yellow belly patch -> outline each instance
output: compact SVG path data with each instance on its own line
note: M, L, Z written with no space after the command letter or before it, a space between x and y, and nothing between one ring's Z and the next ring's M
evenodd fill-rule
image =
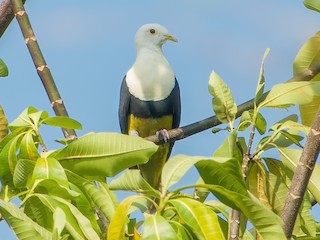
M128 131L129 135L132 132L136 132L138 133L140 137L147 137L156 134L156 132L163 129L168 129L166 130L172 129L172 124L173 120L171 115L169 115L159 118L153 119L155 118L140 118L133 116L135 115L130 114L128 117Z
M138 118L132 115L129 115L128 120L128 130L129 134L135 131L141 137L147 137L156 134L156 132L163 129L168 129L166 130L172 129L172 125L173 119L170 115L162 117L157 119L149 118L144 119L142 118ZM164 144L160 145L158 150L155 154L151 156L150 160L145 164L139 166L141 173L150 185L156 189L159 188L159 183L161 176L162 168L167 160L170 146L169 142Z

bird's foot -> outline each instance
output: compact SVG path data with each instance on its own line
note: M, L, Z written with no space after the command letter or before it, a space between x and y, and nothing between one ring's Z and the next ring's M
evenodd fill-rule
M156 134L160 141L163 140L164 142L168 142L168 141L170 138L168 131L165 129L163 129L158 131L157 130Z
M137 131L133 130L131 131L129 131L129 135L132 136L139 136L139 133Z

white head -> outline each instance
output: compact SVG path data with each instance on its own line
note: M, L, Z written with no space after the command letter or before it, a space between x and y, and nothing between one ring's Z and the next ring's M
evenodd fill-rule
M162 45L168 40L170 40L177 43L177 39L170 35L167 29L161 25L157 24L146 24L142 26L141 26L136 33L135 38L136 48L139 49L145 47L157 47L161 48Z

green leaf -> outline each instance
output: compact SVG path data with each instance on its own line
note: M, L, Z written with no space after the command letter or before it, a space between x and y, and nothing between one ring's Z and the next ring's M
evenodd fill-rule
M26 132L21 141L20 146L19 158L34 160L37 160L40 156L40 154L38 152L38 150L34 141L33 136L34 133L32 129L31 129Z
M23 135L25 133L20 133L16 136L12 137L9 135L2 141L6 143L0 153L0 179L3 181L2 184L7 184L12 183L12 175L16 166L18 160L16 155L17 153L18 143ZM7 143L6 139L10 139Z
M94 184L87 182L83 182L82 187L83 190L88 197L91 201L103 214L108 220L111 220L115 212L117 205L114 204L110 195L110 191L107 191L103 188L98 189Z
M54 224L53 229L57 231L59 237L61 235L62 231L64 228L66 224L66 216L64 212L61 208L57 207L54 212L53 217Z
M263 135L265 132L266 131L267 123L265 119L262 115L261 113L257 112L256 114L256 118L254 121L254 110L250 110L243 112L243 114L241 116L240 123L238 129L238 130L243 131L247 129L250 125L254 124L260 135ZM255 120L255 124L254 122Z
M41 125L41 121L44 119L48 118L49 116L47 112L45 111L36 111L38 112L30 113L29 112L28 116L32 121L34 126L38 127L37 128Z
M309 39L301 48L298 53L294 61L293 65L293 69L294 75L296 75L308 68L312 65L320 61L320 32L317 32L314 36ZM300 112L302 123L310 127L316 115L320 101L320 96L315 96L312 101L305 104L300 105ZM314 10L319 10L319 1L305 0L304 5ZM320 81L320 76L316 75L311 81Z
M8 76L8 69L6 65L2 59L0 57L0 77L4 77Z
M50 208L43 203L39 198L32 195L26 199L24 206L24 213L29 217L35 222L43 227L47 229L51 229L53 224L52 212Z
M4 200L0 199L0 211L2 215L13 230L18 238L19 239L32 240L37 239L50 240L52 239L52 235L50 232L33 221L17 206L11 203L3 201Z
M32 185L37 181L45 179L52 179L56 181L61 185L65 187L69 187L69 185L68 180L63 168L57 160L51 157L47 158L41 157L43 158L38 158L38 159L35 166L32 177L31 184Z
M77 139L61 150L52 154L52 156L59 160L62 166L80 175L95 176L106 176L110 177L115 175L123 170L136 165L146 163L151 155L156 152L158 146L151 142L138 137L125 135L116 133L93 133Z
M85 238L84 234L78 223L78 221L69 208L64 204L58 202L51 196L43 194L34 194L35 197L39 198L39 199L43 204L49 208L52 213L54 212L57 207L61 208L65 213L66 219L67 219L65 227L66 229L74 239L84 240Z
M201 159L190 157L183 155L178 155L173 157L168 161L167 161L163 169L162 174L161 180L162 190L163 193L166 193L172 185L176 184L186 173L194 164L201 160Z
M267 208L257 199L253 195L248 192L245 195L241 193L229 190L221 186L216 185L212 185L210 182L211 179L206 179L205 181L210 184L199 185L206 188L207 188L214 194L224 203L235 209L239 209L251 222L254 226L257 232L261 235L262 239L286 239L284 233L282 229L282 224L281 219L277 215Z
M77 121L71 118L64 116L57 116L53 117L50 117L43 120L42 123L52 126L54 126L69 129L77 129L81 130L82 129L82 125Z
M304 3L305 7L309 8L310 9L315 11L320 12L320 4L318 0L304 0Z
M290 170L294 172L299 163L300 157L302 153L302 150L286 148L277 148L280 154L281 154L281 158L283 162ZM316 164L313 171L308 185L308 189L312 194L315 198L317 202L320 202L320 180L318 176L320 176L320 165Z
M19 159L15 168L13 175L13 180L14 186L18 188L22 188L27 186L28 181L32 180L31 179L35 164L35 161L27 159Z
M261 98L262 94L263 95L265 83L264 72L264 64L265 60L268 55L271 49L267 48L263 56L260 69L258 84L257 84L255 96L254 101L254 105L256 109L256 107L258 102Z
M117 178L110 182L109 187L112 190L117 190L134 191L134 192L147 194L147 195L159 198L160 196L160 192L151 187L149 183L142 177L139 170L133 169L129 169L131 170L127 170Z
M192 240L194 239L189 232L188 229L187 229L180 223L176 221L169 221L169 222L175 231L176 233L177 240Z
M156 215L150 215L145 219L141 236L143 240L176 240L177 236L174 230L168 221L164 218L158 214L154 214Z
M237 111L237 107L230 90L221 78L213 71L210 76L209 82L209 86L208 86L210 94L214 97L212 101L213 109L216 114L218 119L223 123L229 123L232 127Z
M35 192L46 194L59 197L66 199L74 200L81 195L77 192L70 189L69 188L59 184L58 182L52 179L44 179L40 181L39 181L35 189Z
M1 141L8 133L8 122L2 107L0 104L0 143Z
M222 144L216 151L213 155L214 158L217 159L219 158L219 161L227 161L231 159L236 157L237 158L241 156L241 160L243 158L239 152L239 150L236 145L237 132L233 130Z
M9 124L9 128L12 130L13 130L20 127L25 127L32 128L33 124L33 123L30 118L29 115L30 114L38 112L38 110L36 108L32 107L28 107L20 114L18 118L17 118L12 122Z
M111 220L110 224L108 228L107 237L108 240L124 240L126 239L125 235L126 231L126 227L128 220L128 218L126 217L131 206L137 199L142 198L146 198L143 196L131 196L122 201L121 203L116 210L116 212Z
M203 204L193 199L185 198L176 198L178 199L173 199L168 202L174 206L179 216L189 227L194 233L198 239L224 239L224 235L221 230L219 224L218 217L210 208Z
M315 96L320 96L320 82L308 81L306 82L290 82L278 84L273 87L267 96L265 100L260 103L259 107L272 107L279 108L288 107L295 104L307 104L311 102Z

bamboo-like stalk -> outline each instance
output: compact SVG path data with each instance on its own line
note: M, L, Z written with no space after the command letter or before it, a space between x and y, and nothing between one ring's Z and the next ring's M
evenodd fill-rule
M30 22L21 0L11 0L12 8L19 24L24 38L35 66L38 74L40 78L45 89L52 107L54 111L57 116L68 116L68 114L58 90L56 86L50 70L43 56L40 48L34 33L31 26ZM62 129L65 137L70 139L76 138L76 132L72 129Z
M307 189L308 184L319 154L320 148L320 107L317 114L317 115L311 127L311 129L307 137L306 142L297 167L294 174L286 199L281 215L283 222L283 228L287 239L291 239L292 233L297 216L305 193Z
M12 8L11 9L11 4L10 0L3 0L0 5L0 38L1 38L3 34L13 19L14 18L14 14ZM25 0L21 1L24 3L25 3Z

